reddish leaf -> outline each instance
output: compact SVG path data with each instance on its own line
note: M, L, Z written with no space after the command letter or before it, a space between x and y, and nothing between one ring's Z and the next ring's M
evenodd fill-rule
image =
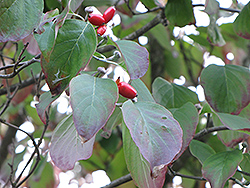
M147 72L149 64L149 54L146 48L141 46L135 42L126 40L120 40L116 42L116 44L121 52L131 79L137 79L141 77Z
M161 105L154 103L145 101L134 104L129 100L122 105L122 110L124 121L129 130L133 140L139 149L144 158L150 163L150 168L152 171L155 166L165 165L169 164L180 150L182 145L182 137L183 135L182 130L179 124L173 117L171 113Z
M83 142L80 136L78 135L74 125L72 115L69 115L60 122L57 126L53 133L51 141L50 150L50 155L52 160L58 168L62 169L63 170L68 170L73 169L73 168L75 164L78 160L85 160L89 158L92 154L93 146L95 140L95 136L94 136L87 142L83 143Z

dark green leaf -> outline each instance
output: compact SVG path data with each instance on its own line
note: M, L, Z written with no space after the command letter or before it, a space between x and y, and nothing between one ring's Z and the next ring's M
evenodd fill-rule
M210 65L204 69L201 74L201 85L204 87L206 99L210 105L215 111L228 113L235 114L239 114L241 110L249 104L250 100L250 73L249 69L242 67L234 65L216 66L218 65Z
M181 151L179 152L175 158L175 160L179 158L181 155L186 149L190 143L194 136L198 122L199 119L198 112L194 105L190 102L189 102L185 104L180 108L176 109L172 109L170 110L173 115L173 116L179 123L183 131L183 138Z
M126 40L120 40L116 42L117 46L121 52L131 79L137 79L141 77L147 72L149 64L149 54L146 48L144 47L142 47L135 42Z
M248 39L250 39L250 19L249 21L250 13L250 1L242 10L234 22L234 28L237 34L242 37Z
M70 86L71 104L73 111L73 117L76 128L78 133L86 140L88 140L94 136L106 123L108 119L114 110L116 103L118 99L118 89L116 84L113 80L109 79L104 79L91 76L87 74L83 74L71 79Z
M124 105L122 107L123 118L125 123L129 130L134 142L135 142L144 158L150 163L151 170L156 166L169 164L180 150L182 145L182 130L178 122L175 120L170 112L162 106L158 104L146 101L138 102L134 105L130 100L122 104Z
M249 153L244 153L243 155L243 159L240 164L240 166L242 170L243 171L249 173L250 173L250 157ZM244 175L244 178L249 181L250 181L250 177L246 175Z
M45 75L46 82L47 82L50 88L52 95L56 95L62 92L68 85L71 79L78 73L81 68L86 66L95 50L97 44L95 31L92 25L83 21L77 20L66 20L62 27L59 29L58 33L52 53L51 53L49 61L47 61L44 58L42 62L43 71Z
M2 0L0 4L0 42L15 41L17 41L24 38L30 34L34 29L36 27L37 27L41 18L43 9L43 0Z
M215 154L215 152L209 145L197 140L192 140L189 146L190 151L194 157L195 157L199 160L201 164L203 164L207 158L214 154Z
M162 78L159 77L155 79L152 85L152 92L155 99L158 103L166 107L167 108L178 108L188 102L192 102L194 104L199 103L198 98L196 93L183 86L180 86L173 83L169 83L169 82Z
M182 27L189 24L193 24L195 23L195 19L194 17L192 4L191 0L177 0L179 1L173 0L168 0L168 1L165 8L165 13L166 17L172 25L174 25Z
M51 141L50 150L50 154L51 158L56 166L62 170L66 170L73 169L73 168L75 164L78 160L88 159L92 154L93 146L95 140L95 136L94 136L88 141L84 143L80 136L78 135L75 127L73 121L72 115L69 115L60 122L57 126L53 133Z
M236 171L238 166L242 159L243 158L242 153L240 150L234 150L232 151L228 151L217 153L213 155L206 159L206 160L203 164L202 172L204 177L207 179L213 188L223 188L225 183L229 178L233 176Z
M155 1L153 0L141 0L141 1L146 7L150 9L156 7Z

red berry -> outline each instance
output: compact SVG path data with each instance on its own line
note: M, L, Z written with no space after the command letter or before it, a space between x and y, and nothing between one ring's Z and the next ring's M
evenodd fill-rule
M106 25L104 25L100 26L97 30L97 34L101 36L105 33L107 29Z
M105 22L105 21L102 15L96 14L90 14L88 19L90 23L94 25L99 26L103 25Z
M119 82L118 84L119 94L126 98L132 99L136 97L137 95L137 91L129 84L125 82Z
M113 17L115 13L116 9L114 7L110 7L104 12L103 17L105 21L105 23L108 23Z

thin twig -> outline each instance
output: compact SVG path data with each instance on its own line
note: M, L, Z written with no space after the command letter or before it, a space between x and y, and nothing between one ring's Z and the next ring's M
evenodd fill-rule
M217 127L213 127L209 128L205 129L207 128L201 130L201 131L194 135L196 136L192 137L195 139L198 139L202 137L207 134L217 131L229 130L230 129L224 126L219 126Z
M238 13L242 12L241 11L241 10L229 8L225 8L219 7L220 10L231 12ZM205 7L205 4L193 4L193 8L194 7L200 6Z
M128 174L126 175L121 177L113 181L109 184L101 188L112 188L123 184L132 180L132 178L130 174Z

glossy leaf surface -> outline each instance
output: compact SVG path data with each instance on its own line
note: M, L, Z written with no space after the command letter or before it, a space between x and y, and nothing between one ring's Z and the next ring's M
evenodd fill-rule
M209 145L197 140L192 140L189 146L190 151L192 154L194 156L199 160L202 165L206 160L210 156L215 154L215 152Z
M233 176L236 171L239 164L243 158L242 153L240 150L234 150L232 151L228 151L217 153L207 158L203 165L202 171L203 177L207 179L211 185L212 188L223 188L225 183L229 178Z
M17 41L24 38L30 34L33 30L38 25L42 15L43 7L43 1L41 0L3 0L0 4L0 24L0 38L0 42L15 41Z
M95 136L94 136L87 142L83 143L83 141L79 135L78 134L74 125L72 115L69 115L60 122L57 126L53 133L51 141L50 150L50 154L51 158L56 166L62 170L68 170L73 169L73 168L75 164L78 160L85 160L89 158L92 154L93 146L95 140Z
M144 158L136 144L134 142L130 134L129 130L123 122L122 129L123 145L126 163L127 163L127 167L133 179L137 186L145 188L157 188L162 187L165 180L165 174L167 170L165 166L160 170L158 172L158 177L154 178L151 175L151 171L149 162Z
M150 163L151 170L156 166L169 164L180 150L182 145L182 130L178 122L175 120L170 112L162 106L158 104L150 102L138 102L134 104L129 100L123 104L122 108L123 118L126 125L130 131L133 140L146 160Z
M118 99L118 91L116 83L110 79L105 79L89 76L91 75L83 74L71 79L70 86L71 104L73 111L73 117L76 128L78 133L86 140L88 140L94 136L106 123L115 108L115 105Z
M250 73L249 69L242 67L234 65L216 66L218 65L210 65L203 70L201 74L201 85L204 87L206 99L210 105L214 110L218 112L222 112L234 114L239 114L241 110L249 104L250 100Z
M68 85L71 79L78 73L81 68L86 66L95 50L96 46L96 36L95 31L91 24L78 20L65 20L65 22L58 32L54 47L50 57L49 62L43 59L42 64L43 71L45 75L46 82L47 82L50 88L52 95L56 95L62 92Z
M238 35L246 39L250 39L250 22L249 18L250 14L250 1L241 11L240 13L234 22L234 29Z
M152 91L154 99L160 104L166 107L167 108L178 108L188 102L192 102L194 104L199 102L198 99L197 94L194 92L183 86L180 86L173 83L169 83L169 82L162 78L159 77L155 79L152 85Z
M165 13L166 17L172 25L178 26L182 27L186 25L195 23L195 19L194 17L192 4L191 0L177 0L179 1L173 0L168 0L168 1L165 8Z
M135 42L126 40L120 40L116 42L116 44L121 52L122 55L124 60L129 74L132 80L133 79L137 79L143 76L147 71L149 64L149 54L146 48L141 46Z
M170 110L173 115L173 116L179 123L183 131L183 138L181 151L179 152L175 158L175 160L178 159L181 155L186 149L190 143L193 138L195 134L195 133L199 118L197 109L195 107L191 102L188 102L180 108L176 109L172 109Z

